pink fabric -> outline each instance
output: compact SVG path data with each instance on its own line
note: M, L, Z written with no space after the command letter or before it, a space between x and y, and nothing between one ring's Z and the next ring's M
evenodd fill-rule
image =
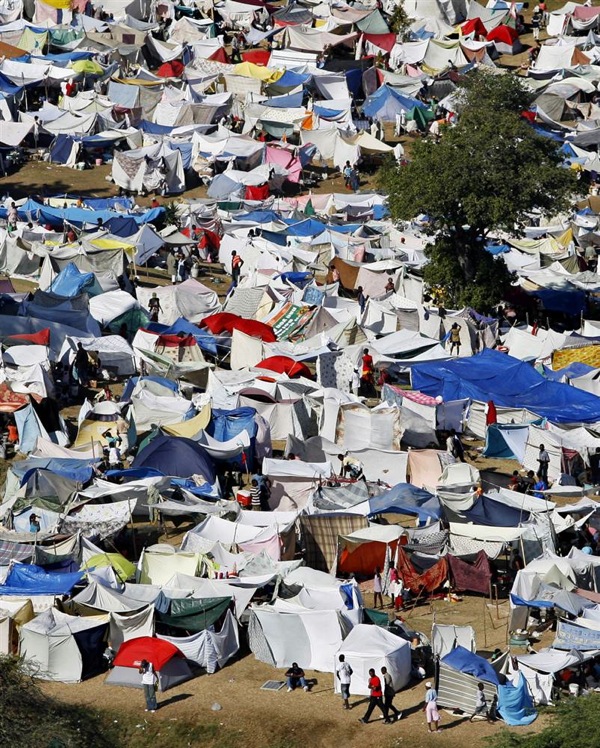
M426 711L426 717L428 723L435 722L439 721L440 717L436 702L427 702Z
M573 18L582 21L589 20L600 14L600 7L590 7L581 5L576 7L573 12Z
M399 393L403 397L420 404L428 406L434 406L438 404L434 398L418 391L408 391L400 390Z
M275 163L288 171L288 182L299 183L302 170L300 160L289 151L287 150L271 146L266 146L266 163Z

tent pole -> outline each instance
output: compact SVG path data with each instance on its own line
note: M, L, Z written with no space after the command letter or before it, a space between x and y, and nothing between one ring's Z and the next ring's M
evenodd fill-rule
M483 604L483 621L484 641L484 645L487 649L487 637L486 614L486 601L485 594L482 598Z
M132 545L133 549L134 557L137 557L137 551L135 535L135 530L132 511L131 502L129 503L130 519L132 531Z

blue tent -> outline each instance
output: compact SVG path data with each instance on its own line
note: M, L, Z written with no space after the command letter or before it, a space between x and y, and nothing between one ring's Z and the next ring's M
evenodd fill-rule
M441 662L455 670L472 676L481 681L485 681L499 686L500 681L497 673L488 661L461 646L457 646L451 652L441 659Z
M409 112L416 108L424 110L428 108L420 101L412 97L401 94L386 84L384 84L368 98L363 106L363 114L367 117L379 120L395 122L395 115L404 112Z
M462 512L467 520L475 525L479 525L497 527L518 527L520 522L527 522L530 516L528 512L522 511L502 503L484 495L480 497L471 509Z
M561 383L548 381L531 366L503 353L488 349L467 359L456 359L416 364L411 368L413 388L433 397L441 395L445 401L469 399L485 402L492 400L497 406L525 408L555 423L592 423L600 420L600 397Z
M558 370L553 370L546 366L543 366L543 373L547 380L558 381L564 377L571 378L569 379L580 377L594 370L596 368L580 362L573 362L563 368Z
M132 468L152 468L161 472L165 475L185 478L195 475L202 475L209 484L214 484L216 475L213 462L208 453L197 443L190 439L160 435L155 438L137 454L132 464Z
M69 594L75 585L83 579L85 572L67 573L60 573L46 572L43 568L33 565L15 564L11 569L3 585L0 585L0 595L20 595L28 597L32 595L64 595Z
M438 520L441 515L441 508L439 500L432 494L424 489L420 489L410 483L400 483L378 496L369 499L370 511L369 516L387 513L394 513L418 516L420 520L425 521L429 519Z
M49 290L56 295L71 298L79 295L84 292L91 296L95 296L104 293L94 273L90 272L86 273L79 270L74 263L69 262L65 267L56 277L50 285Z
M514 454L509 444L504 437L504 434L510 435L511 432L528 431L531 423L538 425L543 423L543 419L538 419L534 421L521 424L490 424L486 431L486 443L482 454L486 457L490 457L502 459L518 459L517 455ZM523 438L526 438L526 434L522 434Z

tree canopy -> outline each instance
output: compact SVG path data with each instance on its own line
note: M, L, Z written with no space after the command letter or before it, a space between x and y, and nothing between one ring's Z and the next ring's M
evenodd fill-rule
M424 140L414 143L409 164L400 167L391 159L382 170L381 185L387 192L390 211L394 220L410 220L423 213L428 217L427 230L435 239L426 251L430 261L424 270L428 284L444 286L447 304L472 306L482 310L500 301L511 279L504 262L496 259L484 249L490 233L501 231L519 235L531 221L529 215L533 210L542 215L557 213L567 206L575 188L574 174L560 166L562 159L557 145L553 140L539 136L521 113L531 104L531 96L519 79L511 75L495 75L478 71L467 76L456 91L459 120L455 127L443 129L439 142Z

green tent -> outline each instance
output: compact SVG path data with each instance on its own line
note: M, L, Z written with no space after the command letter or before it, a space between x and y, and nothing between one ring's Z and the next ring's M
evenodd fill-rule
M86 563L81 566L81 570L91 569L97 567L102 567L111 566L120 581L124 582L134 576L136 571L136 566L119 553L98 553L91 557Z
M216 598L190 599L172 599L167 613L156 611L156 621L168 627L176 629L182 629L192 632L200 632L213 625L223 616L230 606L232 601L232 597L220 597Z

